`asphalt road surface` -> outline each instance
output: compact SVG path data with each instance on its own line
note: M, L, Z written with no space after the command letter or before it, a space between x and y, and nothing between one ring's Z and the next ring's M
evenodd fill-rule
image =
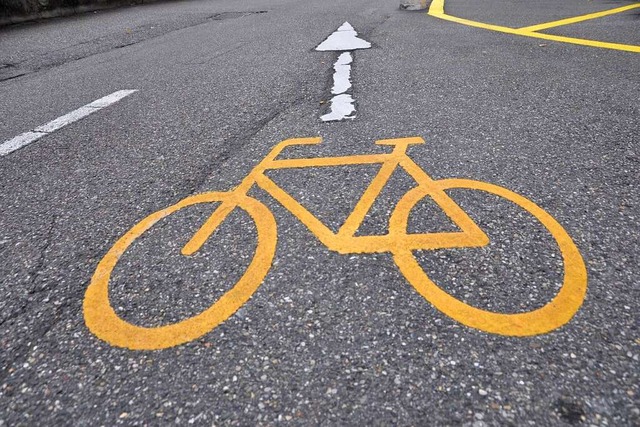
M626 1L546 0L448 0L441 11L406 12L393 1L200 0L159 3L0 28L0 181L0 425L301 425L640 425L640 54L640 7L541 29L505 31L635 5ZM339 52L313 50L346 21L372 48L354 51L350 71L356 118L333 122L319 120L331 108L333 71ZM282 140L321 136L322 144L285 148L277 159L340 157L334 162L291 160L298 167L255 169ZM86 117L37 131L38 127L121 90L135 90L115 102L85 108ZM185 257L182 249L214 212L222 221L196 253ZM401 148L375 145L376 140L421 137L426 143ZM34 140L20 149L6 149L19 136ZM346 222L352 233L337 233Z

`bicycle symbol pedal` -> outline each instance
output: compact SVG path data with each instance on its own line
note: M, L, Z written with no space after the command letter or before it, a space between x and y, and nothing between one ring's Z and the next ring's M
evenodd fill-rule
M425 144L421 137L378 140L376 144L394 147L390 153L292 159L278 159L285 147L320 144L321 138L299 138L282 141L247 175L237 187L227 192L208 192L188 197L175 204L148 216L136 224L113 245L99 263L86 293L83 305L85 322L93 334L112 345L137 350L163 349L189 342L213 330L247 302L263 281L271 268L278 237L276 221L268 206L247 194L254 185L268 193L300 221L329 249L343 254L390 253L399 269L415 290L441 312L464 325L490 333L513 336L530 336L549 332L566 324L582 305L587 290L587 273L581 254L564 228L549 214L530 200L503 187L479 181L458 178L434 180L406 154L409 145ZM173 324L150 328L134 325L119 317L109 303L109 283L112 272L121 257L134 242L160 220L184 208L203 203L219 203L214 212L182 248L182 254L188 256L197 252L234 209L245 210L255 223L258 239L256 251L250 265L237 283L210 307L197 315ZM559 292L545 305L529 312L509 314L488 311L471 306L447 293L429 278L415 258L413 251L435 249L480 247L489 244L489 237L445 191L452 189L469 189L492 194L515 204L535 217L553 237L561 253L564 266L564 278ZM381 165L379 170L339 230L334 232L267 176L266 171L280 169L309 168L366 164ZM396 168L403 168L418 184L402 197L389 218L389 232L385 235L354 235ZM408 216L414 206L425 197L431 197L458 227L458 231L429 233L407 233Z

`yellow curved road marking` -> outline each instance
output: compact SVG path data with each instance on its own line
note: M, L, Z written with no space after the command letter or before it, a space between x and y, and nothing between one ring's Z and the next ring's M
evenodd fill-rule
M434 180L405 153L410 145L424 143L421 137L381 140L376 144L393 146L393 150L387 153L352 156L297 159L276 159L286 146L320 144L320 138L300 138L281 142L250 172L236 188L228 192L211 192L188 197L169 207L148 216L134 226L116 242L99 263L85 295L83 306L86 326L98 337L115 346L138 350L149 350L167 348L194 340L214 329L247 302L263 281L272 265L277 239L277 225L272 213L264 204L246 194L255 184L268 193L299 220L329 249L345 254L390 252L400 270L411 285L440 311L463 324L491 333L514 336L524 336L546 333L567 323L582 305L587 287L587 272L579 251L568 234L554 218L528 199L502 187L478 181L459 179ZM248 268L236 284L211 306L199 314L173 324L149 328L131 324L118 316L109 301L109 283L112 272L121 257L134 241L160 220L193 204L221 202L221 203L183 248L182 253L188 255L195 253L234 209L239 208L247 212L255 222L258 238L256 252ZM447 293L430 280L412 254L417 250L481 247L489 244L489 238L459 205L445 193L451 188L466 188L491 193L514 203L534 216L550 233L556 242L564 260L564 281L558 294L542 308L524 313L496 313L473 307ZM379 170L336 234L264 173L268 170L335 166L355 164L380 164ZM418 185L404 195L390 215L388 234L363 236L355 235L396 168L403 168ZM460 231L407 234L408 217L414 206L425 197L430 197L457 226Z
M529 200L505 188L484 182L462 179L445 179L434 182L442 191L452 189L471 189L490 193L510 201L532 214L551 234L559 247L564 263L564 278L562 287L556 296L543 307L529 312L509 314L492 312L471 306L445 292L428 277L409 249L399 248L393 251L394 260L405 277L416 290L439 310L455 320L470 327L496 334L512 336L529 336L547 333L567 323L582 305L587 289L587 274L584 262L575 244L568 234L556 220L541 208ZM431 190L418 187L405 195L400 201L390 220L390 228L397 234L406 233L409 212L420 199L431 194Z
M197 315L177 323L158 327L143 327L132 324L119 317L112 307L109 298L109 281L113 270L120 258L133 242L160 220L185 207L201 203L226 202L230 193L210 192L188 197L174 205L150 215L141 221L116 242L100 262L85 295L83 306L85 322L90 331L98 337L114 346L128 348L134 350L152 350L168 348L194 340L211 331L229 317L246 302L261 284L270 268L275 252L277 237L276 223L272 213L264 204L248 196L237 201L237 206L246 211L255 222L258 234L258 243L255 255L245 273L237 283L209 308Z
M570 24L626 11L640 7L640 3L610 10L566 19L522 28L512 28L465 19L446 14L444 8L445 0L433 0L428 12L429 15L434 17L468 26L509 34L560 42L593 47L640 53L640 46L605 42L595 40L575 38L542 33L536 32L538 30Z
M528 32L534 32L555 27L568 25L611 15L634 9L640 7L640 4L633 4L613 9L606 10L599 12L583 15L545 23L520 28L520 30Z

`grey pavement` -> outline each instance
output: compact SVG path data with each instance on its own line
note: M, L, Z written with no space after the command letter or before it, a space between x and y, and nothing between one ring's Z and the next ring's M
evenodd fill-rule
M0 141L5 141L119 89L138 89L136 93L0 159L0 425L319 425L640 425L640 191L640 54L496 33L401 10L394 1L199 0L159 3L0 28ZM409 155L434 179L460 177L502 185L528 198L550 213L573 238L588 268L588 289L583 306L564 327L532 338L500 336L464 326L437 310L411 287L388 253L343 255L330 251L294 216L260 188L249 192L272 211L278 223L278 247L271 270L250 301L220 326L193 342L163 350L135 351L111 346L86 329L82 308L84 295L99 261L122 235L143 218L196 193L232 190L282 139L321 135L321 146L289 149L287 157L380 153L374 140L421 135L427 143L410 148ZM124 254L112 275L110 301L119 316L134 324L151 327L179 322L208 308L242 276L257 246L256 230L248 214L235 210L196 256L185 258L178 251L216 206L188 207L160 222ZM414 254L425 272L446 291L472 306L503 313L525 312L544 306L558 291L564 270L556 243L536 220L513 204L486 193L461 189L449 193L492 239L486 248L418 251ZM372 165L272 171L267 174L332 229L337 231L378 169ZM519 27L629 4L617 1L491 1L447 0L447 11L464 18ZM312 50L346 20L374 47L354 53L353 80L357 119L323 124L337 53ZM639 45L636 14L632 12L547 31L556 34ZM396 172L358 231L359 235L384 234L395 203L415 184L405 173ZM436 205L425 199L411 211L410 232L452 231L455 227Z

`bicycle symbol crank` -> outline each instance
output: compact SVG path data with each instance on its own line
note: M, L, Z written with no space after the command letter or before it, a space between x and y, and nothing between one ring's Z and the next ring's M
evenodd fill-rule
M277 241L277 224L272 212L263 203L247 195L254 184L268 193L295 216L329 249L344 254L356 254L390 252L403 275L416 291L440 311L464 325L491 333L512 336L528 336L546 333L566 324L582 305L587 290L587 273L581 254L569 235L551 215L526 198L500 186L468 179L451 179L433 180L406 153L408 145L425 143L421 137L380 140L375 144L393 146L392 152L379 154L293 159L277 159L281 152L288 146L320 144L322 138L297 138L281 142L251 171L235 189L227 192L208 192L188 197L173 205L148 216L136 224L113 245L99 263L85 295L83 306L86 325L99 338L115 346L138 350L163 349L192 341L213 330L247 302L263 281L272 265ZM121 257L134 241L160 220L188 206L216 202L221 203L181 250L184 256L192 255L200 248L234 209L242 209L253 219L257 230L258 244L252 261L239 281L212 305L201 313L176 323L157 327L142 327L129 323L118 316L109 302L109 282L112 271ZM543 307L527 312L508 314L493 312L473 307L445 292L428 277L413 255L414 250L480 247L489 244L489 238L458 204L445 193L452 189L472 189L492 194L510 201L535 217L553 237L560 251L564 266L563 284L557 294ZM380 164L379 171L337 233L331 230L265 174L267 170L365 164ZM394 171L398 167L404 169L418 184L401 198L390 217L388 235L354 236L367 213ZM458 227L461 231L414 234L406 232L410 210L424 197L431 197Z

